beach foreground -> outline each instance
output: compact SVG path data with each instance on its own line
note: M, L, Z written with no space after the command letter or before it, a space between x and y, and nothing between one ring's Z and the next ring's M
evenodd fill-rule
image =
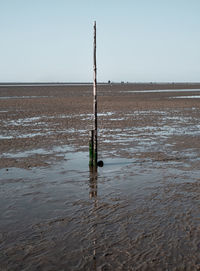
M200 85L176 84L107 84L98 86L98 113L99 159L104 160L104 167L98 169L98 173L90 172L88 165L88 134L92 127L92 85L74 86L0 86L0 157L0 270L153 270L200 270L200 206L199 202L200 184L200 150L199 146L200 130Z

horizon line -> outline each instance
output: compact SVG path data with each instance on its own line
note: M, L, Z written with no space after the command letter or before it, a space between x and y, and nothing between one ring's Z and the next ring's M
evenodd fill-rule
M130 81L114 81L108 80L110 81L101 81L96 84L200 84L200 80L199 82L197 81L134 81L136 82ZM70 84L74 85L78 84L81 85L87 84L91 85L94 83L90 81L86 82L76 81L78 82L71 81L73 82L67 81L69 82L61 81L14 81L10 82L2 81L1 83L0 81L0 85L13 85L13 84L17 85L21 85L38 84L66 84L66 85Z

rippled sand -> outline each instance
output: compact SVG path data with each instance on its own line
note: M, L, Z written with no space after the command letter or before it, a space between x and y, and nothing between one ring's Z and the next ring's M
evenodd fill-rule
M76 86L0 87L0 215L0 270L150 270L200 270L200 154L199 142L200 134L200 100L195 97L200 95L200 88L192 91L138 92L136 90L184 88L195 87L186 85L101 85L98 89L99 158L103 160L105 165L96 172L90 172L88 165L88 132L92 126L92 86ZM193 96L189 100L186 96Z

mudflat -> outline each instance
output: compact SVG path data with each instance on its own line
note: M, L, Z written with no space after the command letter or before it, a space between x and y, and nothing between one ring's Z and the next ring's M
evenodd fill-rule
M1 215L0 226L0 265L3 270L200 270L200 207L199 202L200 182L200 150L199 146L200 130L200 84L100 84L98 88L98 158L104 161L104 167L95 172L90 171L88 165L88 136L92 126L92 85L82 85L0 86L0 211Z

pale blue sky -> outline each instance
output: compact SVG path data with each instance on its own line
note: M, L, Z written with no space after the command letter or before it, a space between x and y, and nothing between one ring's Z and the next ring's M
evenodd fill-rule
M54 82L61 81L69 82L92 81L93 75L92 71L93 59L93 21L97 20L97 49L98 81L121 81L142 82L191 81L195 82L200 81L200 0L0 0L0 82L25 81L37 82L48 81Z

